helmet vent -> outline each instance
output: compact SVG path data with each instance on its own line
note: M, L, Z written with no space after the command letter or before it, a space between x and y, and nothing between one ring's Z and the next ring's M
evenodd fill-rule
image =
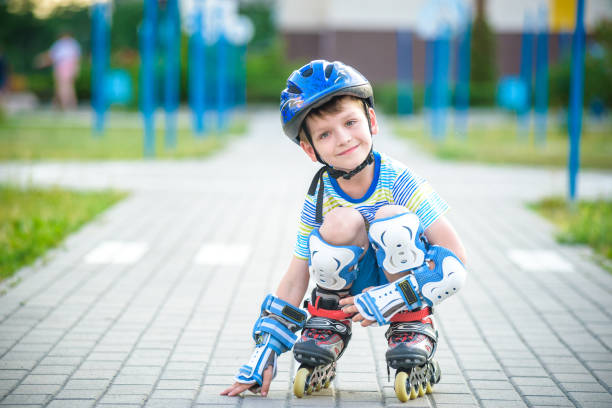
M329 64L325 69L325 76L328 80L333 70L334 66L333 64Z
M310 65L307 69L302 72L302 76L305 77L310 77L313 73L313 69Z
M301 94L302 92L302 90L294 84L290 83L289 85L288 83L288 92L294 94Z

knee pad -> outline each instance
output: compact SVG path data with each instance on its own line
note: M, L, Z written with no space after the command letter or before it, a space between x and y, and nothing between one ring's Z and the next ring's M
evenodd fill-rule
M314 229L310 235L309 240L309 250L310 254L309 263L309 270L313 280L322 288L332 290L339 290L344 288L350 284L355 280L357 272L359 259L365 250L357 246L340 246L332 245L323 240L318 229Z
M408 271L422 265L424 261L426 252L426 240L424 236L424 231L417 215L413 213L408 212L387 218L376 220L370 225L369 234L369 238L376 252L378 265L390 274L395 274Z

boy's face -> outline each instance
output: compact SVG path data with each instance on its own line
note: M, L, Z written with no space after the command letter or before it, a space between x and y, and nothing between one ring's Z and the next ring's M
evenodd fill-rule
M362 103L348 98L340 101L340 108L338 112L316 116L311 115L306 118L306 124L310 132L314 146L322 160L339 170L349 171L360 165L366 158L370 151L372 143L370 132ZM300 145L313 162L317 161L313 147L308 143L301 141ZM372 135L379 133L374 109L369 108L372 131Z

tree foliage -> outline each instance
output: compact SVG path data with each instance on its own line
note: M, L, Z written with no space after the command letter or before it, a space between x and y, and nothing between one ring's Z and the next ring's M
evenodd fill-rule
M472 82L489 83L493 83L497 80L496 51L495 36L488 24L484 10L484 0L478 3L479 8L475 19L473 23L472 31L471 54L471 70L470 77Z
M20 8L8 7L13 3L0 2L0 45L11 67L12 71L26 73L34 71L34 59L36 55L47 50L54 40L64 31L70 31L79 41L84 49L89 49L89 18L87 9L70 7L61 8L47 19L39 19L33 13L32 0L20 2Z
M612 20L602 20L595 28L592 35L587 39L584 67L584 94L583 101L586 106L595 103L600 103L612 109ZM571 71L571 54L568 53L562 60L550 68L550 104L556 106L567 106L569 102Z

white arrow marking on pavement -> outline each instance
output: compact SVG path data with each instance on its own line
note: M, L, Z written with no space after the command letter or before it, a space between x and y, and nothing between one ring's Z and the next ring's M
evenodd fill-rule
M141 242L109 241L101 243L85 257L84 262L91 264L131 264L137 262L145 253L148 249L148 244Z
M250 246L241 244L236 244L232 245L228 244L212 243L204 243L196 255L194 260L195 264L204 265L239 266L243 265L246 261L250 253Z
M536 272L541 271L566 272L573 272L574 268L571 264L558 255L555 251L549 250L529 250L516 249L508 251L508 256L510 260L523 270Z

